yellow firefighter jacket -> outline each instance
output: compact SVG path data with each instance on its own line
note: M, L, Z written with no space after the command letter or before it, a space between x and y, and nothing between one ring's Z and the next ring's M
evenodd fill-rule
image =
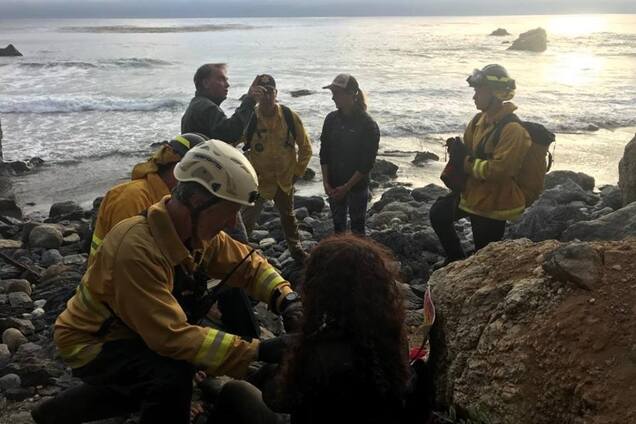
M488 139L496 124L502 118L516 109L514 104L506 102L501 110L492 117L484 113L474 125L468 125L464 135L464 142L474 157L480 144L485 143L485 152L491 159L485 160L467 157L464 163L464 171L469 175L462 193L459 208L465 211L476 215L499 220L508 220L516 218L523 212L526 203L524 195L515 179L519 174L527 152L532 143L529 135L520 123L511 123L505 126L495 147Z
M295 125L296 139L288 140L288 130L281 107L277 104L277 113L271 117L263 116L258 106L255 109L257 120L257 127L250 143L251 147L247 156L257 172L259 183L259 193L261 197L269 200L273 199L278 188L288 195L292 191L294 176L301 177L304 173L312 154L311 144L302 122L297 114L292 111ZM244 135L242 141L246 141Z
M172 295L174 266L183 266L192 271L195 265L192 256L180 239L166 208L166 203L170 197L166 197L148 209L147 217L137 216L122 221L109 232L73 296L55 323L54 340L61 356L69 366L76 368L87 364L97 356L105 342L118 339L141 337L149 348L161 355L190 362L203 368L212 375L240 376L245 372L249 363L256 359L259 341L246 342L237 336L211 328L190 325L183 310ZM267 302L271 301L274 290L279 289L283 295L291 292L289 285L265 259L253 253L237 270L227 282L230 286L243 287L254 298ZM211 278L222 278L249 252L249 248L222 232L205 246L200 264ZM96 335L106 320L113 316L117 317L103 337Z
M170 193L169 189L160 176L156 173L150 173L141 178L119 184L108 191L102 201L99 208L91 243L91 248L88 263L89 267L92 264L97 248L101 245L106 234L118 223L124 219L137 215Z

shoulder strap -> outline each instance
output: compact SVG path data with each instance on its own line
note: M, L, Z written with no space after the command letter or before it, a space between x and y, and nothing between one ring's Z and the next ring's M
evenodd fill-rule
M497 122L494 128L491 132L486 138L484 142L480 143L477 149L476 156L481 159L487 159L485 151L485 147L488 142L492 142L493 146L493 150L497 146L503 129L507 124L514 122L521 122L519 118L514 113L510 113Z
M257 119L256 112L253 112L248 122L245 132L246 144L245 142L244 150L248 150L249 149L249 145L251 142L257 127Z
M294 118L291 109L286 106L281 104L281 107L283 114L288 129L288 133L294 141L296 138L296 131Z

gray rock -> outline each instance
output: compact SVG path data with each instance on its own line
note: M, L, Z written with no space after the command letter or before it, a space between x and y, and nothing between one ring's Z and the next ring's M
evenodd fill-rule
M33 334L35 330L34 326L32 322L28 320L11 317L6 318L0 318L0 332L4 332L7 328L13 328L18 329L21 333L25 335L29 335Z
M260 249L264 249L275 244L276 244L276 240L273 238L267 238L260 240L259 245Z
M623 205L623 197L621 189L617 186L612 185L608 185L601 188L600 194L603 207L608 207L614 210L620 209Z
M32 289L31 284L28 280L22 279L12 279L3 281L3 285L6 285L6 293L22 292L30 296L32 293Z
M63 237L63 245L67 245L77 243L81 241L79 234L75 233L70 234L70 235Z
M568 227L563 233L561 238L565 241L577 240L621 240L630 237L636 236L636 203L632 202L623 208L594 220L576 223Z
M525 238L535 241L540 241L552 239L560 239L564 231L573 224L590 219L590 217L581 211L579 208L567 205L556 205L549 203L545 203L538 201L533 204L530 208L526 209L521 217L508 225L507 234L507 238Z
M410 310L420 310L423 306L423 297L416 295L408 284L398 283L398 286L402 295L404 301L404 305L405 309Z
M323 198L319 196L311 196L307 197L303 196L294 196L294 207L299 208L306 207L310 214L321 212L325 206L325 202Z
M57 227L53 225L43 224L32 229L29 235L29 246L32 248L36 248L57 249L62 245L63 239L62 234Z
M11 307L31 307L33 303L29 295L23 292L14 292L7 294L8 301Z
M411 195L411 190L401 186L397 186L399 187L394 187L386 191L382 194L381 199L373 204L370 209L370 213L376 213L381 211L387 205L394 202L407 202L412 200L413 198Z
M502 28L498 28L489 34L491 36L506 36L511 35L506 29Z
M250 236L250 239L254 241L258 242L265 238L269 237L269 231L265 230L253 230Z
M32 387L21 387L17 388L8 389L5 393L7 399L16 402L21 402L33 396L36 390ZM23 422L27 423L30 421L25 421ZM18 423L14 421L16 424Z
M564 182L552 188L545 190L541 195L538 201L544 203L549 202L558 205L564 205L576 201L582 201L589 205L593 205L597 203L600 198L595 195L585 191L576 183L570 179L566 179Z
M417 152L414 159L411 162L415 165L422 165L430 161L439 161L439 156L431 152L426 151L424 152Z
M14 198L8 198L0 198L0 216L7 216L21 220L23 217L21 208L17 206Z
M3 343L1 344L0 345L0 370L4 368L9 362L11 358L11 353L7 344Z
M445 188L435 184L429 184L425 186L413 189L411 192L412 197L416 200L421 202L428 201L432 201L436 200L440 197L447 195L449 192L449 190Z
M309 216L309 212L307 208L306 207L303 207L295 209L294 213L296 217L298 220L302 220L307 217Z
M59 263L63 261L63 257L57 249L50 249L45 251L42 255L40 260L40 264L44 267L48 267L54 264Z
M5 391L9 389L15 388L19 388L21 385L21 381L20 377L16 374L7 374L2 377L0 377L0 390Z
M305 89L299 89L301 90L296 90L290 91L290 95L295 98L296 97L301 97L311 95L315 93L316 92L311 90Z
M546 255L543 268L546 272L557 280L565 282L570 281L587 290L594 290L601 282L603 271L602 259L598 251L588 244L582 243L573 243L562 246Z
M619 180L618 185L622 191L623 197L623 205L627 205L635 201L636 201L636 135L625 147L623 156L619 163Z
M38 307L33 310L31 314L33 320L41 317L46 313L44 309Z
M507 50L520 50L538 52L544 52L547 48L547 35L546 31L542 28L537 28L521 34L519 36Z
M24 56L15 48L12 44L8 44L6 48L0 48L0 57L6 56L7 57L14 56L12 57L19 56Z
M305 181L311 181L315 178L316 172L312 169L308 167L305 171L302 177L302 180Z
M32 355L42 351L43 347L35 343L27 342L29 343L22 344L18 349L16 353L16 356L21 356Z
M370 178L377 180L383 180L387 178L393 178L397 176L398 166L388 161L381 159L377 159L370 173Z
M4 331L2 335L2 342L9 348L10 352L15 352L18 350L19 346L23 344L28 342L27 338L18 330L14 328L9 328Z
M39 299L33 302L34 306L35 307L39 308L43 308L46 305L47 301L46 299Z
M581 172L576 172L565 170L558 170L547 173L545 177L545 189L550 189L565 183L569 179L579 185L583 190L590 191L594 190L595 185L595 181L593 177Z
M71 219L67 217L71 216L79 218L83 217L83 210L76 202L72 201L65 201L59 202L53 204L50 209L49 214L49 219L58 219L62 218Z
M22 247L22 243L20 240L4 239L0 239L0 249L19 249Z
M82 265L86 262L87 258L84 254L75 254L73 255L65 256L63 259L63 263L66 265Z

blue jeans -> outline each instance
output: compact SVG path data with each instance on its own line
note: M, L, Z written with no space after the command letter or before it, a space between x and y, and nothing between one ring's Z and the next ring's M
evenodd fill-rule
M369 196L368 188L365 187L364 189L348 192L344 199L337 201L329 197L329 201L334 227L335 233L341 233L346 231L347 227L347 211L351 220L350 225L352 232L364 236L365 234L366 213Z

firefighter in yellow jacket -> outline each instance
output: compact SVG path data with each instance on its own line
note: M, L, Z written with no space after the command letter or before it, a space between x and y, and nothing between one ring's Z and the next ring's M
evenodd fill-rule
M208 139L195 133L187 133L178 136L161 146L148 161L137 164L133 169L130 181L119 184L108 191L101 202L96 219L92 239L88 265L92 264L97 248L101 245L106 234L120 221L138 214L170 193L176 182L173 173L174 166L178 163L189 149Z
M185 313L173 295L173 279L177 270L191 275L202 269L211 278L221 278L230 274L227 285L244 288L253 298L266 302L273 311L282 315L285 328L289 331L297 327L302 316L300 300L290 286L265 259L220 231L235 220L240 207L253 205L257 197L258 178L249 161L234 147L217 140L209 140L188 151L173 171L178 183L170 196L151 206L146 213L122 221L108 233L74 295L55 322L54 339L61 357L85 384L70 390L43 404L31 413L37 423L84 422L117 415L124 411L141 410L141 423L189 423L192 379L196 367L212 375L242 376L254 360L278 361L287 342L286 336L264 341L243 339L222 331L189 323Z
M290 253L296 261L302 263L307 255L300 245L297 222L294 213L294 182L304 174L312 154L311 142L298 115L285 106L277 103L277 92L275 80L272 76L264 74L258 76L255 83L264 88L266 93L262 96L248 125L242 140L248 150L247 155L258 175L260 196L254 207L244 209L242 215L248 234L250 234L266 200L273 200L279 212L282 227Z
M517 107L509 101L514 95L516 84L502 65L493 64L485 66L482 70L475 70L467 79L469 86L474 88L473 98L476 108L480 111L467 126L463 140L457 138L447 141L451 164L465 174L465 182L461 192L454 192L437 200L430 210L430 221L446 253L445 263L464 258L465 254L461 246L454 228L454 221L466 217L470 219L474 238L475 249L479 250L491 242L501 240L504 236L506 221L522 215L526 205L526 199L516 180L532 142L528 133L520 123L514 122L506 125L501 132L499 140L495 141L490 138L498 122L515 111Z

